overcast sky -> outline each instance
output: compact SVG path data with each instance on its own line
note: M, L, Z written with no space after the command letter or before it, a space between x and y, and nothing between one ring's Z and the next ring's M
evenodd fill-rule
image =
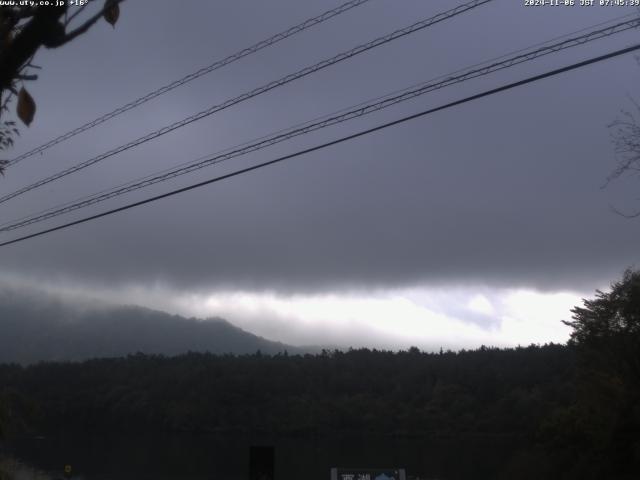
M640 221L613 214L611 206L627 211L640 209L638 178L623 179L601 188L616 163L607 125L632 105L629 97L639 97L640 66L632 54L618 58L454 108L286 162L100 220L2 248L0 266L4 280L206 317L216 315L265 337L286 342L400 346L415 344L425 348L499 345L566 340L568 331L560 322L582 298L618 279L625 268L639 264ZM1 205L2 223L134 179L486 60L634 12L634 8L524 6L524 1L498 0L233 107ZM126 0L115 30L103 21L65 48L38 52L39 79L26 85L38 104L32 127L23 129L10 158L189 73L339 4L335 1L206 1ZM372 0L362 6L191 83L10 168L0 184L4 194L306 66L462 3L448 0ZM37 226L2 235L5 240L257 163L506 83L632 44L640 39L637 29L419 97L413 101L167 182Z

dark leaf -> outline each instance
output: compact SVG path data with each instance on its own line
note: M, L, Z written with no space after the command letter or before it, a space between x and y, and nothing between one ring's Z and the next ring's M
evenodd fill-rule
M115 28L115 25L118 20L120 12L118 3L114 3L107 7L104 12L104 16L105 20Z
M36 104L31 96L23 86L20 91L18 95L17 112L18 117L28 126L30 125L33 120L35 114L36 108Z

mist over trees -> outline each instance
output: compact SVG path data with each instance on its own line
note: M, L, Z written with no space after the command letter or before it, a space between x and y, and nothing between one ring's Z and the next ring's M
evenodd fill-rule
M21 292L16 289L0 289L0 363L32 363L42 361L75 361L103 357L118 357L133 353L176 355L190 351L221 353L252 353L259 349L265 353L275 353L284 351L297 352L296 348L276 342L272 342L242 330L219 318L204 320L191 319L141 307L127 306L92 305L88 302L76 304L33 292Z

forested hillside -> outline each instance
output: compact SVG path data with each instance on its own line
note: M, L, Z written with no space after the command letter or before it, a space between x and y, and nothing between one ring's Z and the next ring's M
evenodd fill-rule
M277 342L272 342L242 330L221 319L196 320L145 308L130 306L95 305L88 302L80 305L63 301L55 297L19 292L15 290L0 290L0 363L16 362L25 364L41 361L74 361L92 358L125 356L134 353L175 355L191 351L219 353L252 353L259 349L267 354L296 349Z
M36 424L46 429L71 428L81 430L174 430L185 431L254 430L296 432L360 430L382 433L449 435L461 433L522 434L534 433L541 420L561 406L570 404L574 394L572 386L575 358L572 350L556 345L509 350L484 349L462 353L425 354L416 349L398 353L364 350L325 352L317 356L262 355L220 356L193 353L172 358L138 355L117 359L93 360L81 363L46 363L28 367L0 366L0 383L23 396L34 409Z

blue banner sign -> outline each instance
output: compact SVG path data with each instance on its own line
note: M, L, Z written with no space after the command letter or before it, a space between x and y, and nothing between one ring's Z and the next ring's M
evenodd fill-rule
M406 480L405 470L397 468L384 469L354 468L331 468L331 480Z

